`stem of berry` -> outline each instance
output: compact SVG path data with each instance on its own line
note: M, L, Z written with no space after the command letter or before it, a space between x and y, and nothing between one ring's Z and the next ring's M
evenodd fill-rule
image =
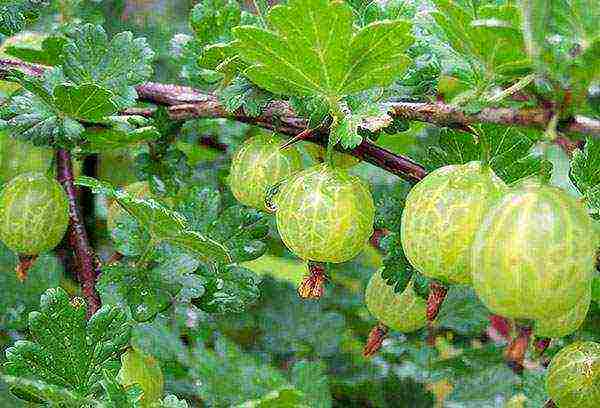
M541 357L547 349L549 347L551 340L550 338L541 338L536 340L534 344L535 348L535 349L539 355Z
M37 259L39 255L18 255L19 261L16 268L16 277L20 282L24 282L27 278L27 274L29 270L33 265Z
M505 358L509 366L515 373L520 374L523 370L523 364L526 351L529 345L529 342L532 331L531 327L525 326L521 326L519 329L519 333L509 345L505 352Z
M377 325L373 327L369 334L368 339L363 350L363 357L370 357L377 353L381 347L384 339L386 338L389 328L382 323L378 323Z
M309 275L305 277L299 286L297 291L300 298L305 299L318 299L322 297L324 292L324 285L327 279L327 275L325 273L325 264L318 262L308 261L308 267Z
M60 148L57 152L57 179L63 187L67 195L69 204L69 243L75 254L77 268L76 269L77 278L80 283L83 295L87 302L87 315L89 319L101 306L101 302L100 297L95 287L96 281L101 272L101 265L93 249L90 244L77 199L77 194L75 189L72 163L70 151Z
M430 290L429 295L427 301L427 318L429 322L433 322L436 318L440 310L442 304L446 297L448 289L443 285L433 280L430 284Z

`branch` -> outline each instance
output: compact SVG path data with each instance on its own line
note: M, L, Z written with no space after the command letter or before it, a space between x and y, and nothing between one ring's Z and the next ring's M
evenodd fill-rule
M77 200L77 193L74 184L73 170L70 152L64 149L57 150L57 179L62 185L67 195L69 203L69 242L75 253L77 265L77 278L81 285L83 295L87 302L87 312L88 318L96 312L101 307L101 301L98 293L95 288L96 281L101 271L101 265L94 251L90 245Z

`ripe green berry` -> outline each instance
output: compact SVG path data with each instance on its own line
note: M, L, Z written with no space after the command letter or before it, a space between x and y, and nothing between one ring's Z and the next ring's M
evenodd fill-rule
M4 132L0 132L0 182L7 182L17 175L33 172L40 173L47 173L51 167L53 158L53 150L46 147L38 147L29 142L15 139Z
M285 245L301 259L322 262L343 262L351 259L360 253L372 234L375 210L373 201L367 185L357 177L349 175L345 169L333 168L326 164L321 164L307 169L292 177L283 184L279 193L275 198L277 206L276 219L279 232Z
M600 344L593 342L577 342L566 347L554 356L548 370L546 381L546 387L549 395L555 404L560 408L595 408L600 406Z
M290 146L285 149L280 149L282 139L274 135L261 133L244 142L233 156L229 178L230 187L235 198L243 204L262 210L266 210L265 199L268 188L287 178L302 169L302 156L295 146Z
M393 287L387 284L381 275L381 271L377 271L371 278L366 289L365 296L365 301L369 312L382 323L395 330L406 333L412 332L424 327L427 323L426 311L427 307L425 300L422 299L414 292L412 279L402 293L395 293Z
M28 173L13 178L5 187L0 196L0 239L15 253L26 255L35 255L53 249L62 239L68 226L69 214L68 200L64 191L59 183L43 174L37 173Z
M452 283L471 283L470 251L473 240L481 221L493 203L498 200L506 189L505 184L493 172L489 167L482 167L479 162L471 162L464 165L451 165L438 169L427 176L411 189L407 197L403 213L401 230L403 249L410 263L425 276Z
M574 308L590 289L596 246L596 241L591 220L583 204L559 188L528 179L514 187L490 210L478 232L473 245L473 286L480 298L492 312L507 317L540 320L562 316Z
M565 314L554 318L543 319L535 322L534 329L534 333L540 337L556 338L566 336L576 331L585 320L590 305L591 297L591 289L576 305L576 306Z

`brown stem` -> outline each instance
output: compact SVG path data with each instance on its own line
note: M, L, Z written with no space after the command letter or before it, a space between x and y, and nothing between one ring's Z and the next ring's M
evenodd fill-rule
M430 290L429 295L427 301L427 318L429 322L433 322L436 318L440 310L442 304L446 297L447 292L447 288L443 285L434 281L430 283Z
M309 275L305 277L299 286L297 291L300 298L305 299L320 299L324 293L324 285L327 280L327 276L325 273L325 264L318 262L308 261L308 267Z
M368 339L363 350L363 357L370 357L377 353L380 348L381 348L383 341L387 335L389 328L382 323L378 323L377 325L373 327L369 334Z
M96 255L89 242L88 237L77 199L77 193L74 184L73 170L70 151L60 148L57 152L57 179L63 187L67 195L69 203L69 243L74 251L77 265L77 278L81 286L83 295L87 302L87 312L88 318L96 312L101 307L101 301L98 293L95 287L96 281L101 272L101 265Z
M521 373L523 370L523 364L526 352L529 345L529 342L532 331L530 327L526 326L521 326L519 329L519 333L508 346L505 352L505 358L508 364L513 370L516 373Z
M17 278L20 282L24 282L27 278L28 271L29 271L37 259L39 255L19 255L18 258L19 260L16 269L16 274Z
M553 400L548 400L544 406L544 408L557 408L557 406L554 402Z

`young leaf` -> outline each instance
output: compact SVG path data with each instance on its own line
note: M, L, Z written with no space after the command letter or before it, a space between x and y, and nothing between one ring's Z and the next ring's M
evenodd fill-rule
M250 65L244 73L248 78L261 87L274 93L293 96L306 96L317 95L330 99L338 99L346 95L357 93L372 87L388 85L404 71L409 61L404 52L413 40L410 34L410 24L403 21L384 21L372 23L354 34L352 9L346 3L324 0L292 0L286 5L279 5L272 8L267 18L270 30L249 26L235 27L232 32L238 41L236 47L242 59Z
M106 117L115 114L118 110L118 106L111 100L114 96L112 92L95 84L84 84L80 85L59 85L54 88L53 93L55 100L55 106L67 115L77 120L88 122L98 122Z
M337 144L339 141L344 149L352 149L358 146L362 142L363 138L359 133L359 127L369 131L369 127L376 131L389 125L393 122L392 118L386 114L385 110L374 104L368 103L364 103L350 113L343 117L335 128L330 136L332 143ZM376 117L376 121L372 120Z
M29 325L32 341L19 340L6 351L5 373L10 376L25 377L41 381L49 385L66 389L81 399L94 396L99 390L99 384L104 370L113 368L129 339L130 327L125 314L115 306L104 306L86 322L86 314L85 302L77 298L71 301L67 293L61 288L47 290L41 298L39 312L32 312L29 317Z
M226 87L219 93L219 98L228 112L234 112L241 108L249 116L254 117L259 116L261 112L272 98L270 94L257 87L244 78L238 76Z
M120 408L124 407L131 408L141 408L140 402L143 392L141 388L137 385L132 385L126 390L108 371L104 371L104 377L101 384L105 392L105 401L102 401L101 406L103 408Z
M178 396L172 395L168 395L168 396L158 403L153 404L151 408L189 408L188 404L185 400L181 400L176 397Z
M134 39L131 32L123 32L116 35L109 41L105 30L100 26L86 24L78 27L69 34L68 42L64 45L63 52L62 68L67 79L77 85L92 83L111 90L115 95L115 101L119 109L133 105L137 97L134 86L148 79L152 73L152 68L150 64L155 55L148 45L145 38Z

